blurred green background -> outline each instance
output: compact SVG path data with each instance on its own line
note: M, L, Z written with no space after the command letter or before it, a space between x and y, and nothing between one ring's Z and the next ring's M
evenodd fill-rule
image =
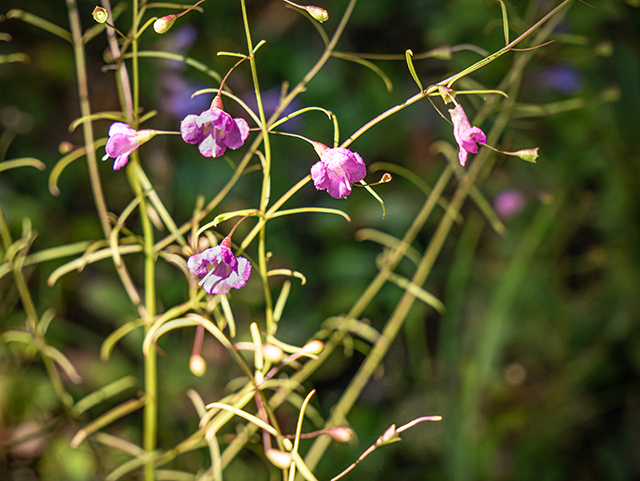
M463 207L464 224L455 226L425 287L446 303L445 315L416 304L376 378L370 382L348 419L359 438L354 445L332 445L318 469L318 479L329 479L347 466L388 427L427 414L442 414L443 422L418 425L403 434L403 442L378 450L344 479L549 480L640 480L640 194L640 158L636 145L640 131L640 9L637 1L592 1L597 11L576 1L552 36L556 42L537 51L524 76L519 103L550 106L542 117L518 109L497 147L506 150L540 147L537 165L500 155L479 188L491 200L507 189L516 190L523 207L505 217L507 235L497 235L471 200ZM70 133L67 126L79 115L73 53L68 43L19 20L7 19L0 26L13 40L0 43L0 55L25 52L29 63L0 63L0 160L31 156L47 164L47 172L26 168L0 172L0 203L16 240L26 217L38 233L30 251L101 237L83 159L74 163L61 175L59 197L51 196L46 185L61 141L82 145L81 130ZM376 188L387 204L387 217L382 221L378 204L360 188L346 201L337 201L308 185L287 206L320 205L343 208L353 219L349 225L338 217L309 215L273 221L268 229L271 265L299 270L308 277L305 287L295 282L278 331L281 340L302 345L328 317L347 312L376 272L377 244L354 240L356 231L371 227L401 238L425 198L416 185L397 175L393 182ZM95 444L72 450L68 442L79 427L67 420L40 361L13 344L0 344L0 480L99 480L129 457ZM99 348L106 335L136 316L109 260L91 265L47 287L47 278L63 259L24 269L40 315L52 307L56 314L46 337L74 363L84 381L78 386L64 380L75 400L123 376L135 375L141 390L140 332L119 343L110 362L99 361ZM417 53L445 45L473 44L492 52L504 45L499 2L479 0L360 0L338 48L343 51L401 55L408 47ZM296 107L319 105L337 114L342 140L376 115L417 93L404 61L375 61L394 82L393 92L368 68L332 58L296 102ZM241 374L229 357L211 338L204 343L208 374L198 379L187 369L194 331L184 330L162 339L159 447L167 450L196 430L198 418L184 391L195 388L207 403L220 399L229 381ZM257 59L262 90L276 100L283 81L298 83L324 48L313 26L278 0L248 1L254 40L266 39ZM434 140L454 141L450 127L425 100L376 126L351 145L368 163L387 162L404 166L432 185L447 161L429 150ZM224 160L205 159L177 137L157 137L141 150L143 164L178 224L190 218L198 194L210 199L233 173ZM209 1L203 14L191 12L162 37L149 32L142 40L143 49L162 49L187 54L224 74L233 60L215 57L216 51L244 51L245 45L238 2ZM173 63L145 58L141 62L142 106L160 112L145 127L175 131L182 116L207 109L211 96L188 99L192 91L213 85L204 73ZM319 390L313 406L326 418L370 347L358 340L353 351L336 352L306 387ZM306 175L316 156L307 144L291 138L275 137L273 199ZM112 73L102 71L107 44L103 35L86 45L92 111L119 109ZM468 49L450 58L414 61L423 85L434 83L482 58ZM248 339L249 321L261 322L262 291L255 278L233 298L240 339ZM19 7L68 29L67 9L63 0L2 0L0 14ZM279 479L258 451L247 450L225 470L225 479ZM159 307L166 309L186 299L186 282L174 266L158 262ZM513 0L507 3L513 38L559 2ZM113 172L109 161L100 165L109 211L119 214L133 197L122 172ZM10 274L0 279L0 329L22 326L25 318ZM259 193L260 174L246 175L216 213L254 206ZM288 129L329 144L332 124L317 111L297 118ZM388 284L364 314L380 330L403 292ZM478 85L495 89L518 53L509 54L470 76ZM140 444L141 415L137 412L109 426L106 431ZM210 465L206 449L181 456L167 467L194 472ZM252 87L249 69L237 68L228 83L235 93L250 103ZM347 0L325 0L328 32L334 31ZM413 247L424 251L442 211L423 230ZM134 390L89 411L86 422L133 395ZM79 0L83 29L92 26L93 2ZM279 411L283 425L293 430L297 412L291 407ZM482 105L480 96L460 99L470 116ZM128 262L136 282L141 283L141 258L130 256ZM108 121L94 122L97 137L106 136ZM405 260L397 271L410 277L413 265ZM240 116L240 108L226 101L227 111ZM117 22L127 27L129 8ZM129 227L140 231L134 216Z

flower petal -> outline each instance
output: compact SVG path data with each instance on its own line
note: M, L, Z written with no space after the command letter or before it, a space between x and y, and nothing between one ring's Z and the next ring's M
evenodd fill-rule
M317 161L311 168L311 174L315 187L319 190L324 190L328 188L330 184L330 180L327 174L327 169L325 165L322 161Z
M250 129L248 123L244 119L240 118L233 119L233 124L232 128L228 133L225 139L226 146L232 149L236 149L242 146L249 134Z
M198 116L191 114L193 115L188 115L182 120L180 128L183 140L188 143L193 144L199 143L204 139L203 132L203 128L197 124Z
M128 162L129 158L129 153L127 153L116 157L116 158L113 165L113 170L118 170L125 166Z

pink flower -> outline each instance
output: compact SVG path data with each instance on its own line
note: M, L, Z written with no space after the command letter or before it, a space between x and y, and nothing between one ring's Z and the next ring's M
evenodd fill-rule
M205 250L201 253L189 257L187 264L191 274L197 277L202 277L199 283L205 291L211 294L227 294L231 288L240 289L245 285L251 274L251 265L247 259L243 257L236 258L224 242L219 245Z
M454 136L460 148L458 155L460 163L463 167L466 162L468 153L478 153L478 144L486 144L486 136L480 128L471 126L466 114L461 105L456 104L455 108L449 111L454 127Z
M525 207L527 202L523 193L515 189L510 189L499 192L493 200L493 207L498 217L504 220L508 220L519 214Z
M352 191L351 183L361 181L366 175L366 166L360 155L345 148L331 148L319 143L315 143L316 150L321 156L320 161L313 165L311 169L311 174L315 187L319 190L327 190L330 195L335 198L343 198L348 196Z
M184 141L191 144L199 144L199 151L203 156L216 158L222 156L227 148L236 149L242 146L249 133L249 127L246 121L241 118L233 119L229 114L218 108L212 108L197 115L188 115L182 120L180 129Z
M130 154L138 148L142 144L146 142L156 135L157 131L148 129L136 131L126 124L121 122L116 122L111 125L108 133L109 137L105 148L106 154L102 159L103 161L110 157L115 158L113 169L118 170L127 164Z

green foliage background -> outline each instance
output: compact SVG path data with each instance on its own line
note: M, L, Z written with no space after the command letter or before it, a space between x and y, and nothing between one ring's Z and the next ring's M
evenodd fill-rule
M383 373L369 384L349 418L360 442L353 445L333 445L318 469L318 479L328 479L346 467L392 423L400 425L422 414L442 414L443 422L420 425L403 434L403 442L378 450L345 479L550 480L628 480L640 478L640 195L640 158L636 144L640 130L640 10L633 1L594 1L597 11L576 2L553 37L556 42L539 50L525 75L520 102L556 106L576 97L576 108L539 117L513 118L498 148L509 150L538 146L541 154L536 165L501 155L479 188L490 199L504 188L518 188L528 199L523 213L506 222L507 235L498 236L470 200L463 212L466 223L455 227L425 287L446 303L445 315L416 305L385 361ZM82 143L80 130L70 133L66 127L79 115L73 55L68 44L18 20L6 20L0 27L13 41L0 43L0 54L25 52L31 62L0 64L0 158L35 157L47 164L47 172L23 169L0 172L0 203L16 238L26 217L39 233L31 251L101 236L83 161L74 162L61 176L61 196L53 198L47 188L48 173L59 157L59 142ZM309 281L304 287L295 284L280 325L287 342L303 343L327 317L346 312L376 272L377 244L356 241L353 234L366 226L401 236L424 200L422 192L397 175L392 183L378 188L389 211L382 221L378 204L360 188L346 201L338 202L308 186L294 202L344 208L354 220L349 224L336 217L307 216L275 226L269 233L274 265L303 271ZM18 346L1 344L0 355L0 478L10 480L100 479L125 458L113 450L96 457L86 444L73 451L68 442L79 427L67 423L39 359L30 359ZM60 260L25 269L40 314L52 306L57 313L47 337L73 361L84 381L67 387L75 399L127 374L140 377L140 335L123 340L108 363L99 360L100 342L115 329L136 316L108 260L64 277L52 288L45 282ZM364 0L359 3L338 49L379 54L427 51L440 46L471 43L493 52L503 45L499 3L490 1ZM376 61L395 84L391 93L374 73L356 64L333 58L299 99L305 105L321 105L338 115L343 139L379 113L417 92L403 62ZM208 403L219 399L226 384L238 374L227 355L209 338L204 346L209 372L199 379L187 369L193 334L183 330L159 343L169 355L160 358L160 447L172 446L197 429L197 417L184 391L195 388ZM402 165L432 184L445 161L428 149L435 140L453 141L450 128L424 100L372 129L351 146L370 165L380 161ZM249 1L254 38L267 40L257 59L262 89L278 91L283 81L298 82L323 49L312 25L278 1ZM230 177L231 169L223 160L205 159L174 137L161 138L143 147L145 165L175 219L190 217L197 194L211 195ZM166 48L185 25L194 24L198 36L188 54L223 73L230 60L214 57L217 51L244 51L244 39L237 1L204 3L205 13L184 16L165 37L147 36L145 48ZM369 346L356 343L353 351L338 352L311 380L318 392L313 404L324 418L354 373ZM280 195L304 175L316 159L307 144L287 138L274 138L274 195ZM157 60L142 60L143 105L160 110L147 128L175 130L179 122L162 106L169 67ZM118 109L113 77L101 71L107 41L101 35L86 46L93 111ZM414 62L425 86L480 59L477 53L464 50L448 60L429 59ZM0 13L23 8L67 28L66 8L63 0L3 0ZM167 308L184 299L187 287L174 267L158 263L159 302ZM119 213L132 198L122 172L113 172L108 162L100 166L110 211ZM244 452L225 472L225 479L273 479L260 453ZM0 328L21 326L24 318L10 275L0 279ZM249 321L260 321L261 285L249 283L235 298L245 305L237 315L241 339L248 339ZM364 314L380 329L403 292L389 284ZM331 143L331 127L319 112L303 116L295 129L316 140ZM221 210L244 208L258 196L259 179L248 175ZM544 74L559 68L570 69L580 83L572 94L545 86ZM486 88L495 88L510 63L502 59L470 77ZM139 443L141 418L135 413L109 427L110 432ZM525 28L529 1L507 2L514 36ZM194 471L209 464L208 453L198 451L178 458L170 468ZM249 69L238 69L228 82L243 99L252 96ZM17 429L41 429L29 449L10 442ZM329 32L334 28L347 1L326 0ZM83 28L91 27L93 2L79 1ZM205 87L209 78L188 68L178 76ZM433 232L435 218L414 245L422 251ZM482 99L469 96L461 100L470 113L479 108ZM297 414L291 408L278 411L284 425ZM620 92L617 102L603 102L602 91ZM558 2L534 1L543 13ZM98 136L106 135L108 123L96 122ZM95 418L111 406L97 406L89 414Z

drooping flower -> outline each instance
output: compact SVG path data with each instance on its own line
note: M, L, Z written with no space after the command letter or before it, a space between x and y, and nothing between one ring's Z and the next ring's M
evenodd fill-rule
M231 288L240 289L245 285L251 274L251 265L247 259L243 257L235 257L225 241L221 244L207 249L200 253L189 257L187 264L191 274L197 277L202 277L199 283L208 294L227 294Z
M118 170L127 164L130 154L134 151L141 145L155 136L157 131L149 129L136 131L127 124L120 122L116 122L111 125L108 133L109 137L105 148L106 152L102 159L103 161L110 157L115 158L113 169Z
M236 149L242 146L249 133L249 127L246 121L241 118L234 119L220 108L214 107L203 112L199 115L188 115L182 120L180 130L184 141L191 144L199 144L199 151L203 156L216 158L222 156L227 148Z
M466 162L468 153L478 153L478 144L486 144L486 136L480 128L476 127L472 127L462 106L457 103L454 109L449 110L454 128L454 136L460 148L458 155L459 160L461 165L464 166Z
M366 175L366 166L360 155L348 149L342 148L329 148L323 144L317 142L313 144L320 156L320 160L311 167L311 174L315 187L319 190L326 190L333 198L342 198L346 197L350 194L352 189L351 184L362 180Z

